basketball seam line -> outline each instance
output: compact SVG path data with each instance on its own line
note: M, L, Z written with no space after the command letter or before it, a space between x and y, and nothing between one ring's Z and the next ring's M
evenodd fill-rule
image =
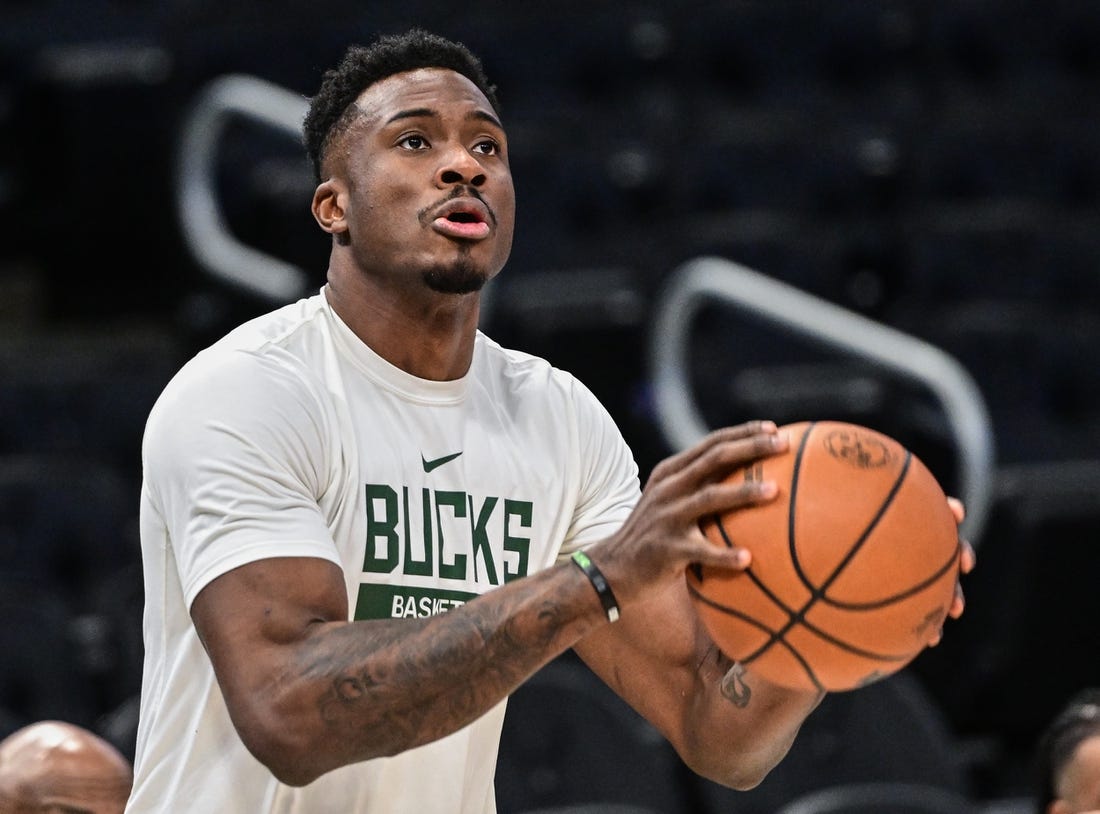
M791 562L804 586L810 591L810 597L799 610L793 610L777 600L768 590L769 598L788 614L787 622L778 630L771 633L768 641L748 658L756 658L778 641L784 641L785 634L799 623L840 647L842 642L834 641L807 621L806 615L819 599L823 599L828 588L840 575L878 524L900 489L909 469L912 454L907 451L904 463L897 479L874 517L830 576L819 586L812 585L799 565L795 537L796 500L802 456L816 423L814 421L804 432L794 464L792 476L791 495L788 505L788 545ZM846 649L860 650L850 645L845 645ZM810 678L816 682L816 677L811 674ZM763 587L759 581L753 580Z
M820 688L821 684L813 670L804 659L785 638L785 634L799 624L816 635L842 649L873 660L895 661L910 658L909 654L902 656L887 655L866 651L827 633L806 619L806 614L819 600L829 602L825 593L848 565L876 527L895 498L908 473L912 457L911 452L907 450L903 466L889 493L868 525L833 572L821 586L814 587L801 568L797 557L794 531L797 503L797 492L802 458L812 432L817 422L811 422L803 434L792 468L791 496L788 505L788 547L791 561L799 578L811 595L805 604L795 612L778 599L752 572L750 567L747 572L754 584L780 609L787 614L788 619L780 629L772 632L765 624L759 626L769 634L768 640L742 661L747 664L759 657L778 642L795 656L815 686ZM732 545L720 520L716 523L727 545Z

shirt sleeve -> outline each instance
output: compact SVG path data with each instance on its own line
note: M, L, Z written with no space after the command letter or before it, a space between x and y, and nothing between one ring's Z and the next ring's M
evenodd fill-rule
M624 523L640 497L639 470L632 453L616 424L604 406L584 384L575 379L573 391L581 490L571 524L558 556L559 561L567 559L571 554L611 535Z
M308 378L277 354L235 351L193 361L170 383L150 414L143 446L144 478L165 526L167 543L172 548L187 605L214 578L246 563L270 557L308 556L340 561L318 502L326 483L329 432L332 418Z

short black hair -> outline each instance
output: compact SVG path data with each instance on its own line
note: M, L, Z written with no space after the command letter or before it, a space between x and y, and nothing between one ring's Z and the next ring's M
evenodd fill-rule
M1036 752L1035 769L1037 781L1037 812L1043 814L1051 802L1058 798L1057 783L1059 777L1070 762L1078 746L1085 740L1094 736L1100 736L1100 688L1087 688L1075 695L1048 725L1040 737Z
M422 68L442 68L452 70L470 79L485 96L498 116L500 112L496 89L487 78L480 60L465 45L418 28L399 34L382 34L367 46L353 45L348 48L338 65L324 73L319 91L312 97L303 127L304 144L317 181L321 180L323 158L334 136L346 130L357 115L353 103L366 88L392 75Z

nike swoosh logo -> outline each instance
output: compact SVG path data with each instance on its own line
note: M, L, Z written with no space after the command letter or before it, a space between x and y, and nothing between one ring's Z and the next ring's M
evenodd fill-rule
M423 469L425 473L430 473L435 469L455 459L461 455L462 451L461 451L438 458L429 461L422 456Z

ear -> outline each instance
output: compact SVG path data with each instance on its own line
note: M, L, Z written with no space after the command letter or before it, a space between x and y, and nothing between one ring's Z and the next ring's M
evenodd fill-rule
M345 233L348 227L345 217L345 208L347 197L347 193L342 184L335 179L328 179L316 187L312 200L311 209L315 219L323 230L334 235L339 235Z

